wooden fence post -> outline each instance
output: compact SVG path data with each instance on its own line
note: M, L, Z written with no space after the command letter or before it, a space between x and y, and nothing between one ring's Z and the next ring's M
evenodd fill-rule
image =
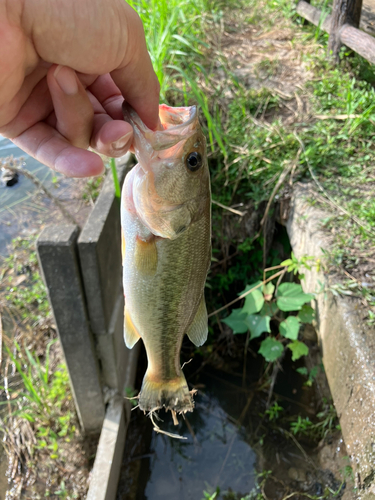
M349 25L359 29L360 18L362 7L362 0L334 0L331 21L330 34L328 48L329 53L331 53L336 63L339 59L339 53L341 46L340 34L341 28L345 25Z

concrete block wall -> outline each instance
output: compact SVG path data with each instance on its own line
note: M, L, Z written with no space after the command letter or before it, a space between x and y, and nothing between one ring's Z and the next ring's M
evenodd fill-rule
M363 500L375 499L375 342L373 334L366 326L357 300L347 296L333 296L328 287L339 280L337 276L328 274L322 267L319 271L314 267L310 270L306 270L302 285L305 292L318 292L314 304L316 315L316 322L325 370L336 410L339 417L346 448L354 469L359 498ZM330 251L332 243L330 237L322 228L322 223L330 214L317 208L308 201L315 193L315 185L295 184L287 228L293 251L297 258L307 255L325 260L323 250Z
M96 341L97 355L101 368L102 382L105 387L122 392L125 374L125 367L129 353L125 346L123 339L123 323L124 301L122 287L121 227L120 226L120 200L115 196L112 176L108 176L105 182L94 208L87 221L78 239L78 250L83 280L87 301L89 319L92 332ZM117 170L121 186L129 167L125 166Z
M37 244L38 255L70 377L76 407L82 429L87 433L99 433L105 417L106 395L123 394L130 354L124 343L123 336L123 323L124 301L122 287L121 238L120 223L120 201L115 195L112 175L108 174L94 208L81 232L76 225L66 225L46 228L39 237ZM131 165L130 155L116 167L121 186Z
M100 372L95 350L94 340L90 328L86 308L86 302L80 275L78 256L76 251L79 228L74 225L55 226L44 229L37 242L37 250L44 280L47 286L49 298L69 373L73 395L77 412L82 428L87 432L95 432L99 430L103 421L105 412Z

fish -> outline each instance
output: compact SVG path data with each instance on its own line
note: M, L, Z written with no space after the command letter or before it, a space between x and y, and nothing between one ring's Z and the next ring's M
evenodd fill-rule
M126 176L121 195L122 256L123 260L123 284L125 300L124 321L124 338L126 346L131 349L141 338L145 347L148 363L139 395L139 408L145 412L153 412L160 409L171 410L173 415L194 411L193 391L189 390L180 362L181 345L185 334L198 348L206 341L208 333L208 321L204 293L205 284L211 260L211 190L205 138L200 125L197 106L173 107L162 104L159 108L160 124L156 130L150 130L128 104L123 107L124 117L132 126L134 133L133 146L138 162Z

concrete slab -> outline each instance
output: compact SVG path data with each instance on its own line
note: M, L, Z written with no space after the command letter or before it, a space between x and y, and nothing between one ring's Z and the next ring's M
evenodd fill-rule
M315 304L317 329L322 350L325 370L336 409L339 417L343 435L355 471L358 490L361 499L375 499L375 342L374 335L369 335L358 312L358 303L355 299L345 296L335 297L328 291L320 293L316 296ZM287 228L293 251L298 258L306 254L324 259L322 248L329 251L330 239L321 228L321 221L331 215L318 209L307 201L314 189L311 185L298 184L295 188L291 204ZM302 285L305 292L314 292L336 281L335 277L314 269L306 272Z
M99 196L78 240L78 246L86 295L88 302L88 309L92 331L96 335L106 335L108 332L113 310L115 306L118 293L122 288L121 234L120 225L120 200L115 197L114 187L112 175L108 175ZM130 155L117 169L120 185L122 185L126 174L132 163Z
M108 175L94 208L79 237L78 246L84 286L88 306L90 325L94 335L98 356L101 366L102 381L103 385L110 389L114 389L121 393L124 381L124 372L129 352L123 340L123 322L124 302L122 284L121 232L120 223L120 200L116 198L112 175ZM118 177L121 186L133 162L131 155L126 155L117 166Z
M37 251L41 269L47 289L64 355L69 373L74 400L82 429L87 433L99 433L104 418L105 412L99 369L93 338L89 326L86 307L86 302L82 285L76 246L79 233L79 229L76 225L48 226L40 235L37 242Z
M93 469L91 475L89 490L86 500L115 500L117 492L117 487L119 478L126 435L127 427L130 420L130 406L129 401L125 400L123 396L117 394L113 397L108 406L100 437ZM136 345L131 352L126 366L125 387L133 387L136 371L139 349L139 345Z

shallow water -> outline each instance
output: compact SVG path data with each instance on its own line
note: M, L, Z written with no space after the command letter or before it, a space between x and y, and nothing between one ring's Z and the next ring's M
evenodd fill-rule
M218 487L223 491L233 490L244 494L255 487L255 470L256 454L248 442L242 428L237 426L235 422L222 407L214 392L207 388L199 397L195 411L187 416L187 423L183 422L176 428L170 421L170 415L161 416L166 421L157 423L163 429L187 437L186 440L172 439L164 435L154 433L148 419L139 413L130 425L124 456L124 470L118 492L118 499L176 500L201 499L205 490L211 493ZM138 480L134 481L136 470L139 474Z
M59 209L30 179L20 175L16 184L10 187L4 186L0 179L0 256L7 256L9 243L17 236L28 236L32 234L38 234L46 224L67 223L72 221L64 218ZM23 167L37 177L50 192L63 203L67 211L73 215L79 224L83 224L91 210L91 206L83 200L82 196L87 184L87 179L68 178L52 170L24 153L7 139L1 139L0 144L0 167L2 159L12 155L16 158L24 158Z
M34 174L39 179L43 181L52 179L52 173L50 169L25 153L11 142L10 140L3 138L0 143L0 160L7 157L12 156L15 158L23 158L25 168ZM31 180L21 177L15 185L11 187L0 186L0 214L9 207L11 208L26 198L24 197L30 197L37 189Z
M43 208L37 206L33 203L32 199L37 190L32 181L20 175L17 183L10 187L4 186L0 181L0 255L4 255L7 246L13 238L20 234L23 230L29 226L33 219ZM52 185L52 178L54 174L49 168L32 158L17 147L9 140L4 138L0 138L0 163L3 158L10 156L17 158L24 158L24 167L31 172L40 180L48 186ZM18 212L23 206L22 213Z
M170 414L159 414L164 421L157 422L161 429L187 437L183 442L154 432L150 420L137 409L133 411L126 442L118 491L117 500L202 500L205 492L212 494L218 486L220 490L217 500L240 499L256 489L261 471L271 471L276 479L269 479L265 490L268 498L275 500L292 491L304 491L311 495L321 495L327 486L336 492L340 487L341 481L336 471L321 463L315 443L303 442L303 451L296 442L281 431L267 419L260 416L264 412L267 392L253 392L254 382L259 374L259 360L251 360L245 386L242 380L240 365L229 371L227 366L225 371L206 366L197 377L192 377L198 389L195 412L187 414L186 423L181 419L179 426L174 427ZM280 395L278 401L283 407L286 415L314 415L316 402L314 390L303 386L304 380L290 366L280 373L274 391ZM342 458L335 452L334 439L341 438L337 435L332 441L332 456L338 465ZM188 365L191 374L197 367L194 362Z

